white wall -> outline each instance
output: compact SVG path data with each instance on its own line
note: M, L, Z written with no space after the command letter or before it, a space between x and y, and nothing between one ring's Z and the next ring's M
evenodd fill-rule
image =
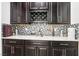
M2 11L1 15L2 13L1 17L1 20L3 24L5 23L6 24L10 24L10 2L2 2L1 6L2 8L1 7Z
M2 45L1 34L0 35L0 57L2 54ZM0 3L0 17L1 15L1 1ZM0 26L1 24L1 16L0 18ZM0 27L0 34L1 32L1 25Z
M79 2L72 2L71 5L71 24L79 23Z

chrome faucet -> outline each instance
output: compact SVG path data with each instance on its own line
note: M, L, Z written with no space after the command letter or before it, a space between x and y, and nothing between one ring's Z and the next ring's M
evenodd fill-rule
M42 38L43 36L42 29L39 29L39 33L41 34L39 34Z

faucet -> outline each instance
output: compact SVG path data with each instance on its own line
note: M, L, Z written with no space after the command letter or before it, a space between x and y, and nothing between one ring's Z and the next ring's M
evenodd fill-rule
M42 29L39 29L40 36L43 37Z

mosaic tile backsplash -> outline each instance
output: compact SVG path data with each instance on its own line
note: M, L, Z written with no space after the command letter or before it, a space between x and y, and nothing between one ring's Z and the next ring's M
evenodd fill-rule
M34 22L34 23L30 25L22 24L14 24L13 27L14 33L16 33L15 30L16 28L18 31L18 35L40 35L40 33L43 35L48 35L46 36L51 35L52 35L52 26L47 25L46 23L40 22L41 23ZM44 20L44 22L45 22L45 21Z
M57 24L59 25L56 25L52 24L54 25L50 24L42 23L36 24L38 23L34 23L29 25L27 24L13 24L13 32L16 33L15 31L17 27L18 33L18 35L40 35L40 31L42 34L42 35L51 36L61 36L61 34L65 37L66 36L68 36L68 28L72 27L75 28L75 37L78 38L79 38L79 24L65 25L67 24L63 25L61 25ZM63 33L61 33L61 32L62 32Z

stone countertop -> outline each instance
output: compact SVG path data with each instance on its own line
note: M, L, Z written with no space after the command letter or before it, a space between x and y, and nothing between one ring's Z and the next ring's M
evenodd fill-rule
M68 37L63 37L51 36L42 36L44 37L31 35L27 36L19 35L15 35L15 36L3 37L1 38L4 39L11 39L24 40L41 40L54 41L79 41L78 39L68 39Z

